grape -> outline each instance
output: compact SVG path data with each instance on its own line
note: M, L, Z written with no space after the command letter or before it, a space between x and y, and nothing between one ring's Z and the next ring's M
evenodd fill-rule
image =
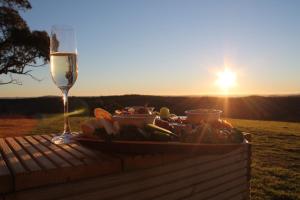
M169 117L170 113L169 109L166 107L162 107L160 110L160 117L164 119Z

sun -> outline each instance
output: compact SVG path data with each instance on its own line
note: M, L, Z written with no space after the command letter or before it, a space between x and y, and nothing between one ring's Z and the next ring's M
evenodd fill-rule
M223 91L228 92L228 90L236 85L236 73L226 68L222 71L217 73L217 78L216 83Z

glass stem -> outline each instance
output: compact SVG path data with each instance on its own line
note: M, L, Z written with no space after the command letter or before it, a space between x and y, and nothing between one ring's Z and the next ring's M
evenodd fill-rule
M63 96L64 112L64 130L63 134L67 134L71 133L69 122L68 107L68 90L64 89L63 91L62 89Z

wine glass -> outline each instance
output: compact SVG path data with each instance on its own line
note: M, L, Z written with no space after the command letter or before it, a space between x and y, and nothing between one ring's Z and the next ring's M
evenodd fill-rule
M56 85L62 92L63 101L64 109L64 130L62 134L58 136L52 138L52 142L56 144L66 144L70 142L75 133L72 133L70 128L68 112L68 93L70 88L72 87L76 80L78 75L77 54L76 43L75 32L73 28L69 26L52 26L50 40L50 64L51 74L53 81Z

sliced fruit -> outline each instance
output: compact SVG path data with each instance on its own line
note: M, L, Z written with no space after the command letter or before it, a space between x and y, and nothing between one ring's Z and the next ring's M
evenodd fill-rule
M112 115L107 111L101 108L95 108L94 110L94 114L97 119L102 118L107 120L113 122Z
M226 120L222 120L223 126L229 129L232 129L233 127L231 123Z
M119 115L123 113L122 112L121 110L115 110L115 114Z
M114 128L112 123L106 119L104 118L100 118L98 119L101 124L102 124L106 131L108 135L113 135L117 134L117 132Z
M228 121L219 119L219 120L213 122L212 125L214 128L221 129L232 129L233 127Z
M99 128L103 128L103 126L101 122L98 121L100 120L94 119L90 119L92 120L88 120L81 124L81 129L84 134L94 134L92 133L96 130L95 129Z

